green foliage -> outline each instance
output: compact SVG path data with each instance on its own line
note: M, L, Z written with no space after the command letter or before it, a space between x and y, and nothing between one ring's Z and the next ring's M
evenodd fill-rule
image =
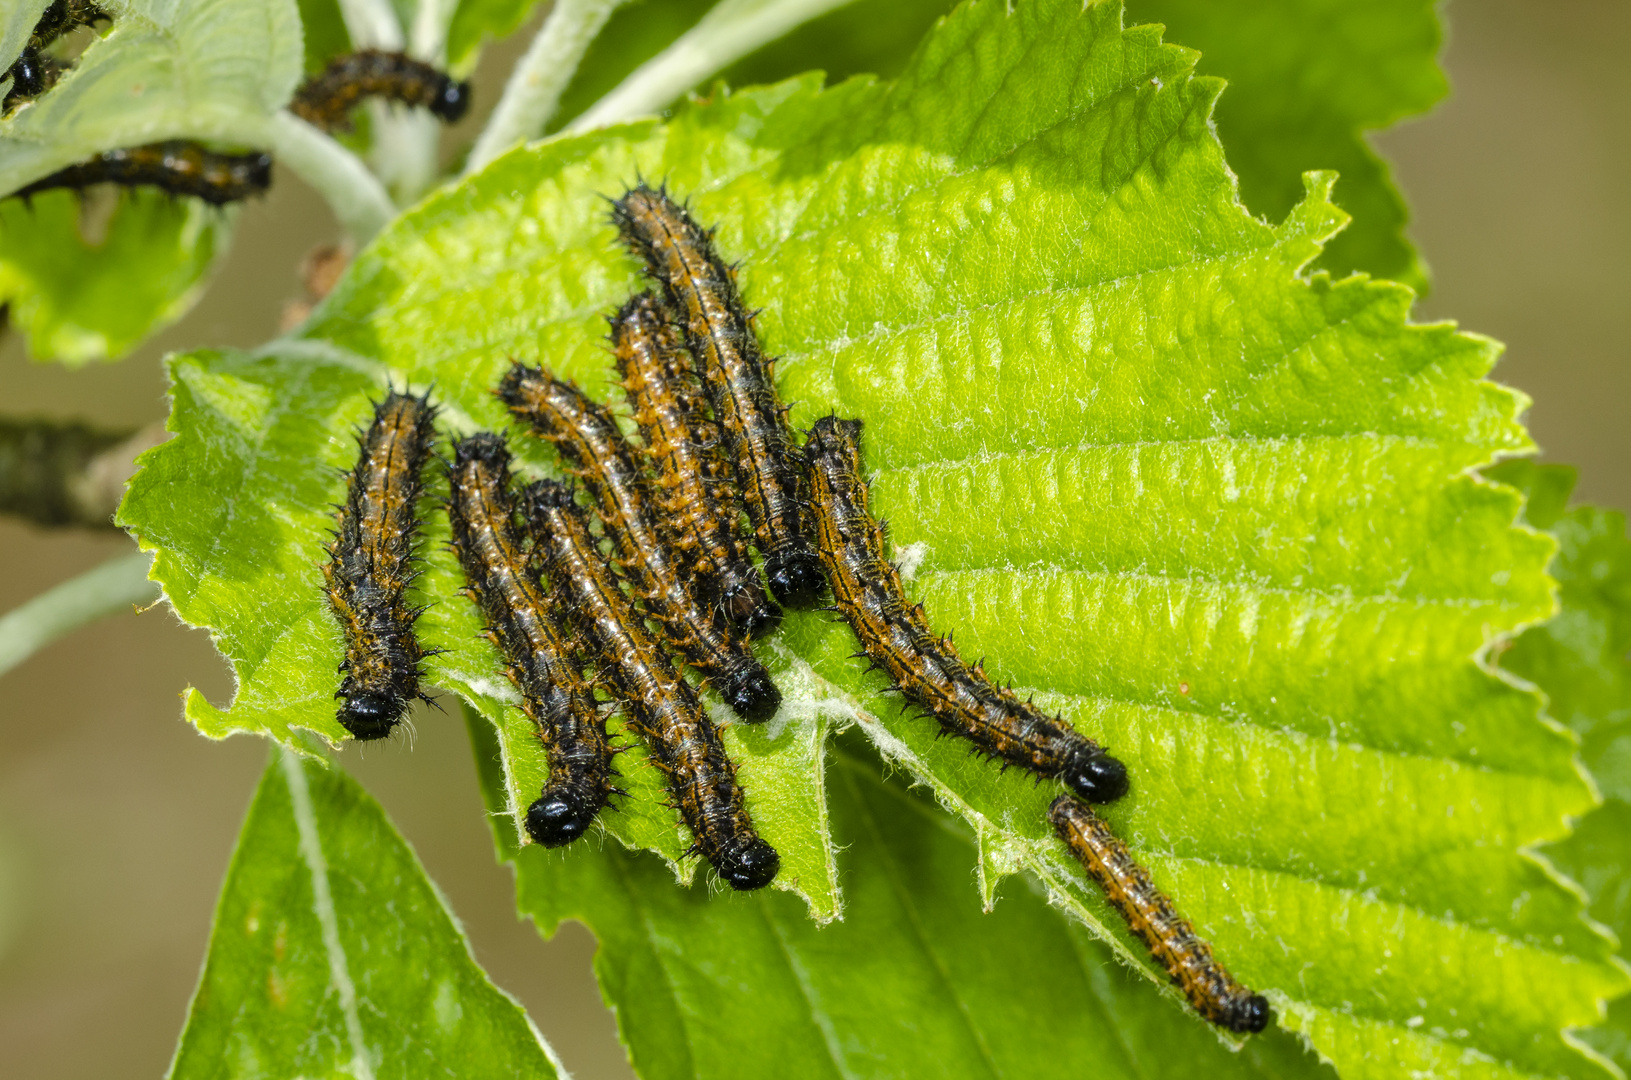
M349 35L337 0L298 0L304 48L304 71L314 73L323 69L331 58L351 51Z
M502 38L514 32L530 17L538 5L539 0L460 0L449 28L447 50L449 63L456 70L465 71L474 66L477 52L487 38Z
M1333 240L1317 264L1340 276L1357 269L1424 289L1427 270L1403 232L1409 215L1386 167L1363 134L1427 110L1445 96L1447 83L1435 60L1443 41L1436 0L1378 0L1358 5L1338 0L1128 0L1129 19L1165 23L1168 39L1201 50L1200 72L1227 77L1230 91L1218 101L1217 123L1247 206L1278 220L1303 197L1296 177L1308 169L1334 169L1341 173L1334 200L1354 217L1353 225Z
M735 63L719 76L730 86L772 83L818 68L832 84L854 75L896 76L934 21L955 7L954 0L856 0L802 26ZM696 23L715 4L715 0L633 0L614 15L591 48L562 101L557 127L588 107Z
M302 73L301 25L295 0L260 0L251 4L222 3L215 0L128 0L106 38L91 45L76 64L49 93L0 124L0 192L9 191L64 167L113 149L171 138L214 139L237 145L266 146L268 116L288 100Z
M1390 0L1360 6L1332 0L1128 0L1127 20L1166 25L1166 40L1200 50L1199 71L1228 79L1230 89L1219 100L1215 119L1247 207L1277 221L1302 198L1301 174L1312 169L1335 169L1340 175L1334 198L1355 220L1326 247L1317 264L1340 277L1356 269L1424 289L1427 271L1404 233L1409 215L1388 171L1363 134L1425 111L1443 97L1448 86L1436 60L1443 36L1434 0ZM858 0L802 27L735 64L720 77L732 86L774 82L816 67L833 83L862 73L894 78L923 34L955 5L949 0ZM638 0L618 12L593 47L563 103L562 122L588 106L699 19L713 0Z
M941 23L894 83L800 79L683 108L669 124L638 123L518 150L402 218L367 250L301 333L253 353L198 353L173 359L175 440L149 454L123 509L181 617L212 629L240 679L230 710L189 695L187 716L210 736L256 731L303 750L344 735L332 717L339 635L321 600L319 562L357 425L386 385L434 386L449 431L506 426L490 390L512 359L547 363L611 398L601 316L642 284L636 264L618 250L600 200L641 175L668 178L743 267L740 279L799 425L830 410L863 419L876 504L919 565L910 587L961 646L1107 744L1130 765L1135 790L1107 816L1230 966L1345 1075L1601 1076L1561 1035L1598 1021L1600 1002L1629 986L1577 899L1528 854L1594 805L1566 733L1541 721L1537 693L1490 675L1484 651L1551 613L1550 538L1514 523L1519 494L1471 473L1497 456L1529 450L1520 395L1484 381L1496 347L1445 325L1411 326L1405 287L1306 272L1344 220L1320 174L1277 227L1244 211L1210 120L1220 86L1148 26L1123 32L1115 3L980 0ZM786 860L782 881L820 922L851 904L857 931L816 930L789 897L720 898L655 886L686 841L636 752L619 761L635 795L604 819L619 847L518 855L523 902L546 924L576 914L605 934L604 987L653 1072L727 1066L752 1030L719 1018L757 1014L853 1063L835 1014L886 1044L933 1010L901 992L851 1010L838 980L818 1006L810 990L845 965L939 971L989 1001L1013 974L1006 947L1044 954L1067 933L1082 965L1060 992L1100 1000L1122 1023L1204 1043L1170 993L1116 979L1095 961L1109 951L1158 982L1144 954L1044 827L1048 790L976 760L894 705L855 661L848 629L805 613L764 647L789 704L770 726L729 732L755 817ZM967 951L872 929L913 918L912 891L896 883L893 909L874 899L901 849L866 832L891 795L860 785L850 761L824 784L827 726L850 725L964 823L968 904L997 897L1004 874L1025 873L1106 944L1088 948L1015 890ZM502 756L490 783L510 843L544 766L445 549L446 516L427 506L422 632L433 682L462 694L492 725ZM968 1021L942 1037L1008 1061L1014 1028ZM913 880L949 893L935 925L963 925L945 853ZM681 992L651 965L666 931L700 943L659 962L690 980ZM833 955L772 970L770 936ZM517 434L522 472L557 472L549 451ZM854 845L855 866L841 896L834 848ZM1280 1036L1252 1042L1254 1054L1285 1057Z
M1519 461L1499 465L1492 474L1523 489L1528 497L1525 515L1530 524L1553 533L1560 547L1551 569L1558 581L1560 609L1557 617L1522 634L1500 658L1501 667L1535 683L1547 694L1550 714L1581 737L1581 757L1606 800L1580 822L1571 838L1546 850L1547 858L1587 891L1590 915L1611 929L1623 943L1631 938L1631 718L1631 550L1624 514L1587 506L1564 510L1575 479L1573 469ZM1624 1069L1631 1069L1631 998L1621 998L1610 1005L1608 1023L1585 1037Z
M246 4L193 1L130 0L114 6L117 18L105 39L93 41L74 66L49 93L0 122L0 194L108 150L172 138L219 140L233 145L268 146L267 124L273 111L287 101L301 73L301 22L293 0L267 0ZM105 225L105 239L87 240L84 233L104 230L79 220L71 194L52 193L34 198L34 211L14 200L0 204L0 303L11 303L35 357L73 362L115 358L189 309L230 233L233 216L197 205L167 206L159 199L123 194ZM13 18L6 19L5 32L9 43Z
M554 1078L559 1069L519 1004L491 984L471 956L467 942L417 860L374 801L344 773L279 752L266 771L244 825L216 914L208 956L170 1074L174 1080L198 1077L280 1077L338 1075L381 1078L430 1076Z
M932 1075L943 1078L1054 1075L1065 1062L1092 1062L1091 1075L1108 1079L1162 1075L1181 1060L1192 1076L1331 1076L1287 1034L1273 1030L1236 1053L1197 1018L1172 1016L1154 986L1117 963L1112 951L1016 880L1009 883L993 912L983 913L969 873L978 853L972 833L949 824L931 800L880 779L877 760L848 739L828 772L834 831L847 839L840 859L847 898L843 921L827 927L812 924L796 901L774 895L714 897L701 885L675 889L660 865L612 845L567 857L532 846L518 853L507 830L496 836L517 867L521 908L549 933L570 917L590 924L600 942L595 971L607 996L618 1003L620 1029L638 1073L644 1078ZM497 760L490 726L471 724L479 762ZM493 810L505 806L500 775L486 776Z
M151 190L124 193L99 205L108 215L96 223L73 192L41 192L26 204L19 200L0 201L0 303L11 304L11 321L28 336L32 355L75 363L120 357L157 329L179 318L193 303L230 237L235 210L215 210L195 200L177 201ZM97 224L102 235L86 238L83 225Z

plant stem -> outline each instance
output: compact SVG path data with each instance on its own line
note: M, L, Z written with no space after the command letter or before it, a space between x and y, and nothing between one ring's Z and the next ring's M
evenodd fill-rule
M371 121L372 145L368 156L373 172L401 206L416 200L435 180L439 129L434 119L417 112L393 108L384 102L370 101L367 106ZM342 16L354 49L379 49L393 52L412 51L417 57L435 62L445 28L439 26L447 6L434 0L422 0L415 12L412 49L390 0L339 0ZM431 42L432 50L428 55L416 47L423 41Z
M802 24L854 0L722 0L693 27L658 55L629 75L625 80L567 126L566 132L582 132L658 112L681 94L747 54Z
M0 513L28 520L36 525L113 530L113 517L135 467L135 456L168 438L161 423L136 431L103 431L78 422L0 418Z
M405 44L402 28L390 0L339 0L339 6L353 49L359 50L373 48L401 52Z
M621 0L558 0L508 81L505 91L469 156L465 175L475 172L515 145L540 134L558 107L560 97L572 79L585 51Z
M147 552L119 556L39 595L0 617L0 676L13 668L38 650L78 628L130 605L150 602L158 596L158 584L147 579L151 557Z
M457 5L453 0L419 0L409 31L407 49L412 55L442 67L446 59L445 53L448 27Z
M359 246L370 238L395 216L396 209L382 184L355 155L320 130L283 110L272 117L268 127L276 159L293 170L323 196L347 233Z

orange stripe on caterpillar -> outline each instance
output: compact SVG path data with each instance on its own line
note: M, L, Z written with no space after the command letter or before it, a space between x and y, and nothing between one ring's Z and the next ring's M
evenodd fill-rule
M534 723L548 762L549 778L539 797L529 806L525 821L529 836L546 847L561 847L585 833L612 794L625 794L614 786L613 753L592 688L582 677L583 662L555 619L549 599L521 545L509 489L509 454L501 435L479 433L455 443L448 506L452 542L470 586L468 592L486 617L488 637L507 660L506 674L522 695L522 708Z
M646 482L637 465L634 453L607 409L543 370L515 365L502 381L498 394L514 416L528 425L534 433L554 444L591 493L621 565L650 616L661 626L669 645L705 678L741 718L760 723L774 715L782 700L779 691L743 641L731 639L699 604L670 547L660 538L647 505Z
M815 423L806 445L818 546L839 612L848 621L873 665L888 674L907 700L937 720L945 733L966 739L987 755L1046 778L1058 777L1075 792L1092 802L1111 802L1126 793L1128 784L1125 766L1059 718L1048 716L1028 701L993 683L981 668L966 665L948 639L933 633L922 607L907 600L897 568L885 557L885 527L871 516L860 457L860 422L827 417Z
M422 490L421 473L433 447L435 410L427 400L392 391L376 408L372 423L360 439L361 455L349 478L347 496L324 571L329 604L340 624L345 638L344 680L335 696L343 699L336 718L356 739L367 740L389 736L416 697L428 700L420 690L422 650L412 627L421 610L406 606L405 591L415 577L416 505Z
M595 651L604 673L619 689L628 726L646 743L693 838L692 851L701 854L733 889L748 891L771 883L780 868L779 854L755 832L734 767L697 695L674 668L665 651L652 640L599 548L582 510L575 504L570 485L542 480L524 489L522 503L537 553L545 560L550 579L570 600L571 617Z
M1156 887L1147 870L1132 858L1124 842L1113 834L1106 823L1087 806L1063 794L1050 807L1049 816L1054 829L1135 934L1178 985L1196 1011L1211 1022L1240 1033L1263 1031L1271 1015L1267 999L1240 984L1213 956L1211 945L1196 934L1192 924L1179 915L1171 900Z
M766 596L756 567L749 559L735 527L742 510L728 476L729 464L721 457L720 430L707 416L707 406L679 329L670 322L661 304L648 292L634 297L611 319L613 350L622 384L655 472L652 503L667 539L728 620L753 639L772 632L781 622L781 612Z
M291 113L324 130L350 130L349 112L365 98L379 98L405 105L423 107L445 122L454 123L465 115L471 101L470 83L455 80L434 66L401 53L370 49L334 58L324 70L308 78L296 92L288 107Z
M254 153L239 155L217 153L192 142L172 141L110 151L83 163L67 167L11 193L15 196L27 196L54 188L80 189L99 183L112 183L127 187L154 186L172 194L199 198L214 205L223 205L263 193L270 187L272 159L267 153Z
M809 607L818 601L823 588L821 568L804 521L806 511L798 452L774 387L772 362L763 357L747 311L736 289L734 272L715 253L710 232L701 228L666 193L641 183L614 202L613 219L629 249L644 259L649 273L661 282L698 363L738 481L772 594L786 607Z

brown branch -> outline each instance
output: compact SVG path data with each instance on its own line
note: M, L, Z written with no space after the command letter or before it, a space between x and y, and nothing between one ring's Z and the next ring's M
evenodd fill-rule
M113 516L135 467L134 458L141 452L164 441L169 436L158 423L137 431L97 429L81 422L60 422L38 419L21 420L0 418L0 512L48 527L71 527L112 530Z

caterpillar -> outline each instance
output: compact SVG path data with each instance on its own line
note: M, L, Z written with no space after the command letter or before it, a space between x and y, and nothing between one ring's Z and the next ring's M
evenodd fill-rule
M86 162L67 167L19 189L11 195L26 197L45 190L57 188L79 189L105 182L129 187L154 186L173 194L196 197L217 207L266 192L270 185L272 158L263 152L238 155L216 153L190 141L169 141L110 151Z
M17 103L34 98L54 85L63 70L63 63L45 52L48 46L80 26L91 26L98 22L111 20L111 15L89 0L53 0L42 13L20 55L0 78L10 75L12 83L0 108L0 114L8 111Z
M422 489L421 474L433 446L435 410L427 399L391 391L376 407L372 424L359 439L361 454L349 477L347 496L324 570L328 602L342 629L346 655L339 668L345 676L335 696L342 699L336 718L356 739L367 740L388 736L416 697L429 700L420 690L420 660L428 655L418 644L412 625L422 610L407 606L404 591L416 576L414 542L418 526L416 507Z
M872 517L860 457L861 422L827 417L813 425L805 449L810 471L817 545L833 590L836 608L853 628L871 665L886 672L907 700L938 721L943 732L968 740L981 752L1043 778L1057 777L1088 802L1103 803L1120 798L1129 789L1126 767L1094 741L991 681L980 665L968 666L947 639L933 634L922 606L908 602L897 568L885 558L885 525Z
M325 131L349 129L348 112L365 98L376 97L411 106L423 107L443 121L453 123L464 116L470 105L471 91L469 82L455 80L436 67L398 52L368 49L335 58L324 70L310 77L296 90L288 111Z
M611 319L614 356L625 393L656 473L653 501L671 546L686 560L693 577L714 597L722 614L751 639L772 632L781 622L781 612L766 596L756 567L749 560L734 526L741 509L727 476L730 466L719 457L719 430L709 418L684 342L657 299L647 292L633 298Z
M487 636L506 659L508 677L522 694L522 708L535 725L548 762L549 778L539 797L529 807L524 821L530 837L546 847L562 847L586 832L612 794L627 794L613 785L612 748L591 687L582 679L582 666L558 624L514 525L514 508L510 494L509 452L501 435L480 433L455 442L448 507L453 546L469 584L468 592L487 620Z
M779 853L755 832L734 767L696 694L648 634L597 545L569 484L540 480L522 493L523 514L552 581L569 596L573 620L598 654L603 669L622 694L627 725L646 742L694 842L686 854L702 854L731 888L746 892L769 884L780 869Z
M630 446L607 409L545 371L516 364L501 382L498 394L513 415L541 437L553 443L591 493L624 572L632 577L635 591L672 646L705 678L740 717L750 722L765 722L778 710L782 696L744 642L728 637L696 600L668 545L659 537L646 506L646 486Z
M1210 944L1197 935L1192 924L1179 915L1171 900L1156 887L1147 870L1133 859L1124 843L1112 833L1106 823L1087 806L1067 795L1061 795L1052 803L1048 815L1056 833L1097 884L1134 933L1179 986L1194 1009L1210 1022L1240 1033L1263 1031L1271 1015L1267 998L1243 986L1214 958Z
M772 379L774 362L763 357L751 324L752 319L737 293L733 271L715 253L710 232L699 227L665 192L640 183L613 203L613 219L628 249L644 259L648 272L662 284L699 364L716 420L722 429L772 594L786 607L809 607L818 601L823 590L822 570L807 528L799 457Z

